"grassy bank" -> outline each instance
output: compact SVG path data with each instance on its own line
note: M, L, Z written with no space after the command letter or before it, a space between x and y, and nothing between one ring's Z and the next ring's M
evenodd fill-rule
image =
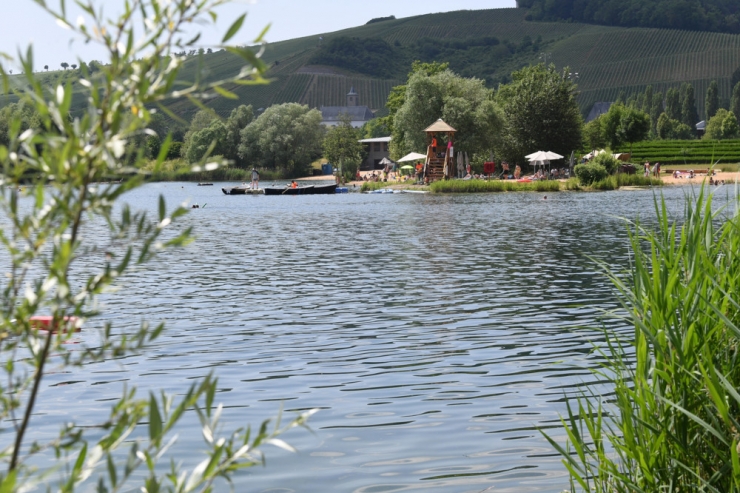
M589 186L583 186L579 184L577 179L573 178L564 182L556 181L538 181L527 183L505 180L484 181L480 180L457 180L441 181L433 183L430 188L433 193L482 193L505 192L541 192L611 190L615 190L625 186L663 186L662 180L637 175L629 175L621 174L608 177Z
M445 181L439 181L431 184L430 188L433 193L480 193L503 192L556 192L561 190L560 182L556 181L539 181L528 183L524 183L506 180L495 180L491 181L477 180L449 180Z
M406 185L410 188L413 182L406 182L394 181L384 182L363 182L361 188L361 192L369 192L386 188L393 186Z
M636 174L632 175L622 174L616 174L594 183L588 188L592 190L598 190L602 191L609 190L615 190L625 186L636 186L640 187L649 186L663 186L663 183L660 179L648 177Z
M656 203L658 225L655 229L631 225L632 275L604 270L614 285L623 309L620 318L633 326L632 338L621 332L607 332L598 351L606 361L595 377L613 389L606 398L587 392L568 400L569 416L563 421L568 437L567 446L550 439L551 444L561 453L571 478L571 491L606 492L740 492L740 392L740 367L737 363L740 352L740 219L737 203L717 212L712 209L712 196L702 189L697 197L688 197L681 227L675 223L664 200Z

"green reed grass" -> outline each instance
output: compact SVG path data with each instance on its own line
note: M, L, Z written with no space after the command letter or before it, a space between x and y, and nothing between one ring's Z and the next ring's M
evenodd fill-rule
M150 175L149 180L162 182L173 181L208 182L233 181L251 182L251 170L239 168L217 168L219 169L209 171L193 172L188 169L183 169L153 173ZM282 179L281 173L277 172L265 170L260 172L260 180L266 182L268 181Z
M616 288L627 321L634 327L634 337L623 341L617 333L606 333L606 345L597 349L606 361L597 377L613 385L613 395L605 396L583 393L568 401L568 416L562 421L569 441L565 446L548 437L549 442L563 455L563 462L570 475L572 491L604 492L740 492L740 460L738 456L740 437L740 287L740 218L737 201L731 214L712 211L712 195L703 190L687 200L683 225L679 227L669 216L665 200L655 200L659 225L655 231L634 223L630 227L630 239L634 257L630 276L604 269Z
M650 177L646 177L636 174L630 175L621 173L619 174L611 175L604 179L593 183L588 188L595 190L616 190L623 186L662 186L663 182L659 179Z
M528 191L532 192L556 192L561 190L559 181L537 181L529 183L522 183L514 181L502 180L494 180L490 181L478 180L447 180L433 183L430 188L433 193L480 193Z
M361 188L361 192L368 192L382 189L390 186L399 184L404 182L372 182L363 182Z

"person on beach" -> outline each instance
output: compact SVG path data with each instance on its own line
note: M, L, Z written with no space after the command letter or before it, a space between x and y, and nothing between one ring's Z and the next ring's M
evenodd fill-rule
M656 163L656 177L658 178L660 177L661 167L660 162Z
M519 165L516 165L514 173L514 177L517 181L520 178L521 174L521 169Z
M255 190L259 189L259 180L260 176L258 171L254 167L251 172L251 189Z
M650 164L647 160L644 165L644 177L649 177L650 169Z
M434 136L433 135L431 144L432 150L432 151L436 157L438 142L436 136Z

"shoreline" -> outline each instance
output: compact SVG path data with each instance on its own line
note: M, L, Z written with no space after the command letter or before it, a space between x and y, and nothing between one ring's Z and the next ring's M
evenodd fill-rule
M700 184L708 180L708 176L704 174L696 175L692 178L685 177L676 178L670 173L660 175L660 179L665 186L672 186L693 185ZM725 181L725 184L731 183L740 182L740 172L717 172L712 177L716 181ZM417 185L412 181L401 183L395 182L388 182L387 188L394 189L412 189L429 190L429 185ZM297 181L334 181L333 175L323 175L298 178ZM355 186L359 187L368 182L360 180L355 180L345 183L344 187L351 187ZM564 183L568 181L564 179L552 180ZM500 180L506 182L514 182L514 180ZM372 172L362 172L363 176ZM373 183L384 183L382 182L370 182ZM641 187L634 187L638 189Z

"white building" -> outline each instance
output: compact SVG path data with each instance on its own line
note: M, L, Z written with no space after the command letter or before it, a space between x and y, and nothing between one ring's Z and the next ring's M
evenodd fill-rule
M341 118L344 114L350 118L352 126L356 128L362 127L366 122L374 119L374 113L366 106L359 106L359 97L353 86L347 96L347 106L322 106L320 110L322 114L322 123L327 126L331 127L336 126L341 122Z

